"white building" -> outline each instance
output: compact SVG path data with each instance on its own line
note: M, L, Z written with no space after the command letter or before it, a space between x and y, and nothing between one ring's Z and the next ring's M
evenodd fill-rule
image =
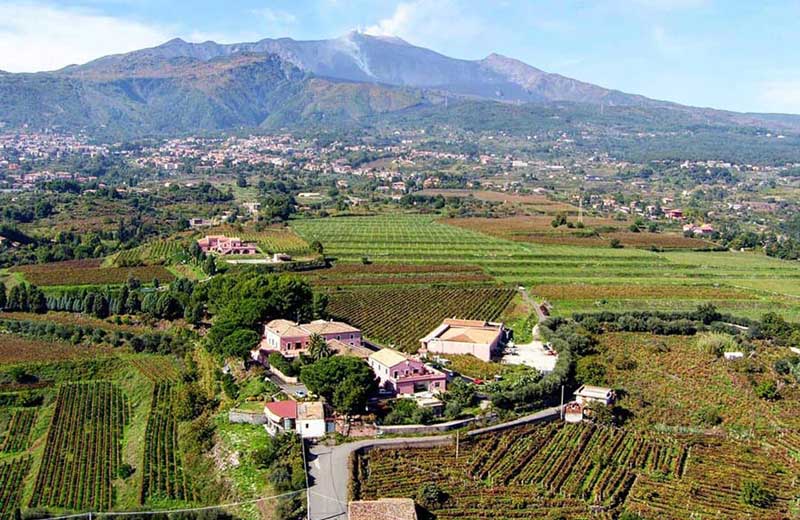
M324 404L320 401L306 402L287 401L269 402L265 404L265 413L267 420L265 427L272 436L287 432L296 433L305 439L315 439L323 437L328 433L333 432L335 428L334 422L326 417Z
M490 361L493 354L498 351L505 334L504 324L475 320L446 319L436 329L420 340L423 351L444 355L451 354L461 355L470 354L484 361Z
M613 390L608 388L588 385L582 385L575 393L575 401L579 404L583 406L596 402L608 405L612 404L615 399L615 394Z

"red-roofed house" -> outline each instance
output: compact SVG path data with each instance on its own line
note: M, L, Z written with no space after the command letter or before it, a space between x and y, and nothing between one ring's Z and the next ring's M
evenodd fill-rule
M324 405L321 401L305 402L298 402L291 400L269 402L265 403L265 413L267 420L265 427L272 436L286 432L297 433L303 438L320 438L333 431L335 426L332 420L327 419Z

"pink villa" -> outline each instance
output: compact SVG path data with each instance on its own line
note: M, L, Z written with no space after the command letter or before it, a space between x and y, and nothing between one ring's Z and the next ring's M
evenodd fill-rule
M257 254L258 250L256 244L247 242L243 242L239 237L227 237L223 235L210 235L196 241L201 250L206 253L216 253L222 255L244 255Z
M400 395L410 395L423 392L429 392L433 393L445 391L447 375L426 365L421 361L391 349L385 348L370 355L367 361L379 380L381 388L392 391Z
M362 336L360 330L345 323L336 321L316 320L309 323L301 324L286 319L275 319L265 325L261 343L259 347L253 354L254 359L261 361L270 352L279 352L286 357L296 357L307 351L312 335L316 334L321 336L335 350L340 351L347 347L358 349L362 346Z
M500 349L500 344L504 340L506 333L503 323L497 323L475 320L446 319L436 329L420 340L422 348L421 352L441 354L469 354L484 361L491 361L492 355Z

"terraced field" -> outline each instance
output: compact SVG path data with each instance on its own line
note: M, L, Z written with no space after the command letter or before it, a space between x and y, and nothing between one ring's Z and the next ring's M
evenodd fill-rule
M135 248L117 253L110 258L110 264L119 267L143 265L155 265L168 263L172 260L176 260L180 256L188 257L188 252L190 241L177 238L179 239L161 240L147 243Z
M497 281L508 284L531 286L534 296L538 285L546 286L580 284L579 290L590 286L579 298L556 298L556 312L564 314L580 311L638 309L644 307L658 309L692 309L700 302L711 301L723 310L744 316L757 317L768 311L778 311L793 320L800 320L800 264L773 259L752 253L716 252L670 252L660 253L631 248L622 249L532 244L507 240L437 222L430 215L401 215L297 220L291 226L308 241L320 240L325 247L326 254L337 258L340 263L360 263L364 255L376 264L457 264L479 266ZM595 286L604 286L603 292L590 290ZM604 294L612 286L617 286L613 294Z
M374 450L355 456L353 463L353 497L363 499L382 497L416 497L423 484L436 484L444 500L429 507L437 519L616 518L623 511L637 511L647 518L681 519L692 518L789 518L798 488L797 480L787 476L796 474L799 462L754 444L701 437L676 437L660 434L647 435L585 424L577 425L554 424L520 427L510 431L485 435L461 443L458 459L454 447ZM744 481L759 478L775 495L775 499L767 508L758 508L741 502L740 493Z
M54 506L75 509L110 510L114 502L113 481L117 478L121 457L121 440L129 412L127 400L122 391L114 384L105 382L95 382L63 385L60 389L46 444L30 507Z
M323 287L382 286L445 284L483 284L494 281L492 277L486 274L480 267L466 265L426 264L408 265L383 263L366 265L364 264L338 264L330 269L305 272L304 277L314 286Z

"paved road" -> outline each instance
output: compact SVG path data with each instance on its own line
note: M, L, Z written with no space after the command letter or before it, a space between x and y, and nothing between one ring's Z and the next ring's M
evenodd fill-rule
M309 502L308 507L310 520L347 520L348 486L350 476L349 467L350 455L357 449L370 446L391 445L402 444L406 446L427 445L434 443L448 444L453 442L453 437L448 435L425 437L381 439L371 439L339 445L333 447L316 445L312 447L308 462L309 475L312 480L309 492Z
M301 383L293 384L285 383L275 375L269 374L269 379L285 393L290 396L296 395L296 392L301 391L308 395L308 391L306 387Z
M353 451L363 447L387 445L418 446L432 445L430 443L452 444L455 438L452 434L436 436L380 439L369 439L340 445L333 447L316 445L311 448L308 463L309 476L312 480L309 491L308 511L310 520L347 520L348 486L350 476L349 459ZM469 436L505 429L532 422L554 419L558 416L559 408L554 407L511 421L468 432Z

